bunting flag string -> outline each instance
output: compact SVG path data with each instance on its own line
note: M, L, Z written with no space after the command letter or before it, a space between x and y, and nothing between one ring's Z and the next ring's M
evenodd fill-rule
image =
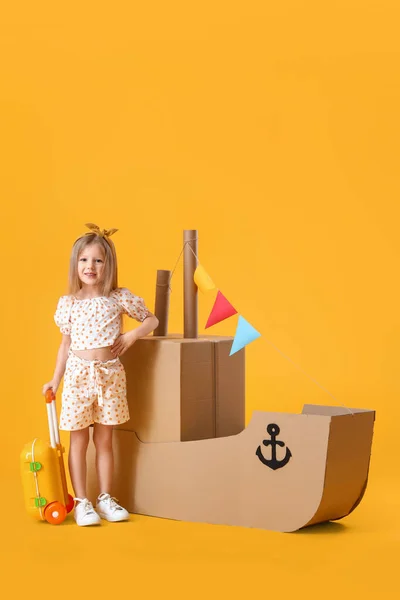
M206 329L238 313L238 312L218 288L216 298L212 309L205 326ZM240 315L237 325L236 332L231 348L230 355L235 353L262 335L245 319ZM194 275L194 281L201 292L205 294L217 289L215 284L203 266L198 260L197 256L189 244L189 247L196 258L198 262Z
M169 279L168 285L171 290L170 283L186 244L187 244L197 261L197 266L194 273L194 281L198 288L202 293L206 294L217 289L217 295L212 309L207 321L205 328L208 328L238 313L238 312L217 287L199 260L198 257L192 248L189 242L185 242ZM235 335L231 348L230 355L235 353L262 335L245 319L240 314Z
M262 335L245 319L239 314L235 336L232 344L229 356L234 354L253 341ZM237 313L237 311L219 290L212 310L207 321L206 328L211 326ZM196 254L190 246L189 242L185 242L168 282L169 288L172 277L186 244L189 244L189 248L198 262L194 275L194 281L200 291L206 294L211 291L216 289L214 282L200 263ZM302 369L268 340L265 340L271 345L297 368L310 379L337 401L337 399L330 392L311 377ZM344 407L352 414L352 411L345 405L338 403Z

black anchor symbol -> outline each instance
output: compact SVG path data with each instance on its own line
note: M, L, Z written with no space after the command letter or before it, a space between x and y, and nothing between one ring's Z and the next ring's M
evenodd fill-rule
M257 449L256 454L260 461L265 465L274 470L284 467L289 461L292 456L290 449L286 446L286 454L284 459L280 461L277 460L276 455L276 446L278 445L284 448L285 443L276 439L280 432L279 426L275 424L269 424L267 427L267 431L270 435L271 439L267 440L263 440L263 444L267 446L271 445L271 456L272 456L270 460L265 459L261 451L261 445Z

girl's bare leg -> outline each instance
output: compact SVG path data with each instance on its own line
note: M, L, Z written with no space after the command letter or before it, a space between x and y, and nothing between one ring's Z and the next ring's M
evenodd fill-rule
M70 447L68 460L69 470L74 491L76 497L82 498L86 498L86 456L89 439L89 429L88 427L84 429L70 432Z
M111 494L111 489L113 481L113 470L114 466L112 442L113 426L95 423L93 440L96 448L96 466L99 488L100 493L107 493Z

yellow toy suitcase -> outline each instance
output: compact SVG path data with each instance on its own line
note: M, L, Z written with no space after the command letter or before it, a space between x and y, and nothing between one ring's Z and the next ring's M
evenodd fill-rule
M54 394L51 389L46 392L46 401L50 438L50 442L45 442L37 438L24 446L20 456L21 473L26 507L28 513L38 520L46 521L52 524L59 524L63 522L68 514L74 508L74 500L68 492L67 487L63 456L64 450L60 442L57 420L56 403Z

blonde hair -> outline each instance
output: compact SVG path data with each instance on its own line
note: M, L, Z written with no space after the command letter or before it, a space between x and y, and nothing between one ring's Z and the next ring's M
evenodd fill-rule
M93 233L89 233L82 236L76 240L73 246L70 259L69 282L69 293L74 296L82 287L82 283L79 278L78 273L78 261L80 256L86 247L92 245L96 244L103 248L105 260L101 293L104 296L109 296L112 291L118 288L118 272L116 251L113 242L108 238Z

